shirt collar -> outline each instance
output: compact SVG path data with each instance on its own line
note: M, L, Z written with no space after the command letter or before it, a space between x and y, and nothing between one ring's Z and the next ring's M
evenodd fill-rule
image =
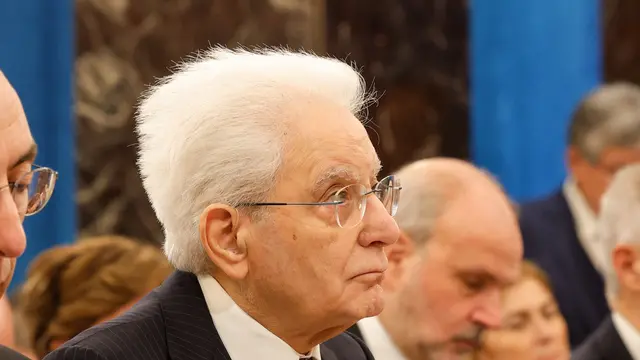
M602 271L604 265L606 261L604 252L595 231L596 229L597 217L589 205L574 179L568 176L563 186L563 192L574 219L577 237L592 263L597 270Z
M232 360L254 359L269 360L298 360L305 357L312 356L317 360L321 360L320 353L320 346L318 345L313 348L310 354L304 355L298 353L281 339L269 331L240 308L213 277L209 275L199 275L198 280L203 292L205 300L215 326L226 349Z
M614 312L612 315L612 320L617 331L626 348L634 360L640 360L640 330L635 328L627 319L618 312Z
M357 324L360 329L365 342L373 354L375 359L394 360L407 360L395 344L377 317L362 318Z

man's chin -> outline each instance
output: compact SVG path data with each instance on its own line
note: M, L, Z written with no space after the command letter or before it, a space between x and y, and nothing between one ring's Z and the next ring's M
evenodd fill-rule
M375 284L366 290L364 294L361 295L362 307L363 310L361 316L363 318L377 316L383 311L385 303L383 292L381 285Z
M12 278L15 268L15 259L5 258L0 258L0 299L4 296Z

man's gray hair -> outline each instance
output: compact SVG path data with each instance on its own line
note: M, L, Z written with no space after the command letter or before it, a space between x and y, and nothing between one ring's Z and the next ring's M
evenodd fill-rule
M640 164L633 164L625 167L617 172L602 198L596 233L603 246L602 250L605 256L604 262L605 266L604 273L608 297L616 295L619 286L616 273L612 261L612 252L618 244L640 243Z
M140 143L139 159L138 163L146 192L165 233L164 250L170 262L178 269L195 273L204 273L211 266L199 238L198 224L200 215L209 204L222 203L235 207L242 203L264 201L275 183L284 153L285 121L304 121L304 119L291 119L290 106L308 101L326 101L348 109L356 116L371 99L366 91L363 79L357 71L343 62L306 53L296 53L278 49L268 49L255 51L233 50L218 47L195 56L181 64L175 73L162 79L143 96L136 119Z
M602 151L608 146L618 146L623 147L640 145L640 87L630 83L621 82L604 85L588 95L581 101L573 116L569 132L569 143L577 148L586 159L593 163L598 161Z

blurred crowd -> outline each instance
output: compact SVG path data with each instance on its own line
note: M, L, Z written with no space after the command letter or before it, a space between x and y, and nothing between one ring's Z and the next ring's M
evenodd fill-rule
M640 360L640 103L640 88L626 83L606 84L584 97L573 114L565 153L569 175L552 195L515 205L491 174L463 160L433 157L406 164L380 180L380 164L360 115L365 105L376 99L353 68L339 61L308 54L274 50L236 51L218 48L188 61L142 96L136 119L140 146L139 165L146 192L165 233L164 249L117 234L79 239L74 244L48 249L31 262L26 280L15 293L0 298L0 344L32 359L195 359L340 360L505 359L540 360L593 359ZM0 114L1 184L0 229L1 290L6 289L13 264L26 245L19 222L43 209L55 188L56 170L34 166L35 150L19 100L5 77L0 78Z

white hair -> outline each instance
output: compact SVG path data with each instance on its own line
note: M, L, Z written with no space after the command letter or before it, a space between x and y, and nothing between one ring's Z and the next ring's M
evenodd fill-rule
M233 50L217 47L189 59L178 67L176 72L162 79L143 96L136 118L140 147L138 162L144 186L155 212L165 231L164 250L170 262L178 269L195 273L204 273L210 265L199 238L198 224L200 215L209 204L220 203L236 206L242 203L264 201L276 181L276 175L283 160L285 128L283 119L292 104L299 103L301 99L326 101L348 109L356 116L373 99L367 94L363 79L354 68L338 60L301 52L296 53L281 49Z
M612 261L612 252L618 244L640 243L640 164L633 164L625 167L618 171L601 199L601 204L596 233L602 244L605 257L605 268L603 269L607 291L607 296L610 298L616 295L619 287L617 276Z

